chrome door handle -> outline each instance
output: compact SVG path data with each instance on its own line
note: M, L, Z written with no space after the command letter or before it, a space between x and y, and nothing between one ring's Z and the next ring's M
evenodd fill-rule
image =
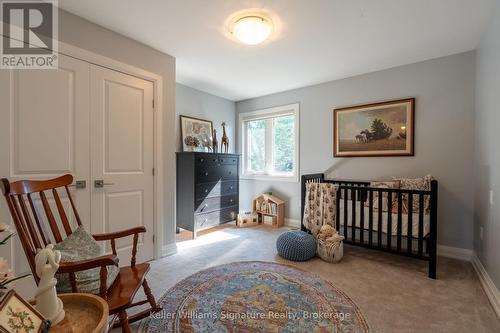
M68 186L70 187L75 187L77 189L82 189L86 188L86 181L84 180L78 180L80 181L75 181L75 184L72 184Z
M115 184L113 183L105 183L104 180L95 180L94 183L94 187L97 188L103 188L105 186L110 186Z

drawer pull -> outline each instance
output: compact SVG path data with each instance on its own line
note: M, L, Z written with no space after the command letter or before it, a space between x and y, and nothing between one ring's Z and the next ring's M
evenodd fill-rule
M205 172L204 175L207 176L208 176L208 172Z
M234 202L233 201L233 199L230 199L230 203Z
M201 157L200 162L204 162L204 159L202 158Z
M203 192L208 193L208 189L204 189L206 190Z
M232 190L233 188L233 186L230 186L229 189Z
M229 175L233 174L231 173L233 172L229 171Z

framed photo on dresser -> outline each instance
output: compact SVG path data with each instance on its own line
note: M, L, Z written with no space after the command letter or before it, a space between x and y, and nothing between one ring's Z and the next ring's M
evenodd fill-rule
M212 152L212 145L213 125L212 121L208 120L181 115L180 118L181 134L183 151Z

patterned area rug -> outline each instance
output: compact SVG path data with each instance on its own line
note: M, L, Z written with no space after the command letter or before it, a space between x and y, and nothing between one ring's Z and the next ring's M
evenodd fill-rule
M327 281L317 276L290 266L267 262L237 262L211 268L197 273L180 282L168 291L160 300L163 310L153 315L142 322L139 332L155 333L163 332L194 333L209 332L213 333L226 332L244 333L257 332L305 332L310 333L353 332L369 332L368 324L356 304L346 295Z

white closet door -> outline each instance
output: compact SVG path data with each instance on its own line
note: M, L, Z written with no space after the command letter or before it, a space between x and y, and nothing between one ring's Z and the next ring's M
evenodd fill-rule
M2 164L8 168L8 172L2 171L2 176L7 176L12 181L23 179L45 179L57 177L68 173L73 175L76 180L86 181L86 187L81 189L71 188L83 223L90 228L90 192L88 184L90 177L89 129L90 103L89 83L90 65L86 62L62 55L59 55L59 69L49 70L14 70L9 72L9 108L4 109L1 114L2 122L9 124L10 146L0 149L3 156L7 157ZM65 198L63 202L70 208L69 200ZM76 223L71 215L71 223ZM64 197L64 190L59 193ZM3 155L7 151L11 154ZM3 101L2 105L8 104Z
M153 118L153 83L142 79L97 66L91 65L91 172L93 181L92 186L92 221L91 230L93 234L119 231L138 226L145 226L148 232L139 236L137 259L140 262L152 259L154 254L153 236L154 220L154 186L153 169L154 163ZM117 241L116 245L121 265L128 265L130 261L130 254L133 240L131 236ZM102 181L103 185L95 184L96 181ZM106 250L110 252L109 241Z
M81 189L71 188L72 195L78 208L80 217L86 228L90 228L90 189L88 185L90 178L89 128L90 104L89 83L90 67L88 63L64 56L59 54L59 68L51 70L0 70L0 108L0 175L13 181L23 179L45 179L57 177L67 173L74 175L75 180L87 180L87 187ZM13 238L14 245L11 257L16 273L29 271L24 253L17 238ZM5 223L11 218L2 197L0 220ZM65 210L69 211L70 203L63 191L59 191ZM54 214L58 220L57 208L51 199L51 193L47 192ZM76 225L74 216L67 214L71 224ZM38 199L41 214L46 222L45 214ZM29 279L18 282L23 289ZM50 229L46 223L46 230ZM34 196L36 202L38 197Z

